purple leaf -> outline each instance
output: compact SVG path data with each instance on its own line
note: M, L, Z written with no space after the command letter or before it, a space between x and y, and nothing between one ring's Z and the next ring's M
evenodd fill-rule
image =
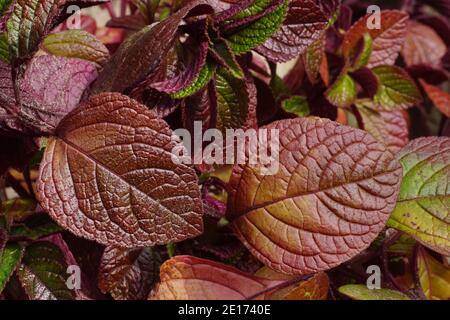
M206 63L206 60L208 52L209 43L205 41L198 46L193 58L193 61L189 63L184 71L172 78L163 81L150 84L150 88L151 87L161 92L169 93L174 93L184 89L193 83L202 69Z
M96 68L94 64L83 60L52 56L40 56L33 59L23 75L19 81L21 106L20 111L20 115L27 124L39 132L52 134L57 126L64 116L78 106L85 90L97 76Z
M290 60L302 53L305 49L320 37L328 22L327 16L322 12L320 7L312 0L295 0L290 1L288 14L282 27L269 39L262 45L257 48L258 52L265 56L270 60L276 62L282 62Z
M96 83L93 89L94 93L107 92L118 92L123 93L143 81L157 69L173 46L177 33L178 28L184 18L199 10L212 11L210 7L205 5L200 1L192 1L170 17L155 25L148 26L140 31L134 34L124 41L112 58L109 63L105 65L104 69L100 74Z

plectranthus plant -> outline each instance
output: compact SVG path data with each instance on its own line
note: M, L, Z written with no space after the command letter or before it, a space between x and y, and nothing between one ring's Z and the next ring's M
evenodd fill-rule
M0 0L0 300L109 300L212 299L323 300L450 299L450 88L450 1L275 0ZM263 164L250 161L255 152L251 132L261 139L267 131L278 133L268 148L277 164L270 173ZM220 144L218 136L241 132L250 142L230 155L230 144ZM215 161L201 161L207 150ZM205 151L198 156L195 146ZM97 18L109 14L106 22ZM181 151L180 160L173 150Z

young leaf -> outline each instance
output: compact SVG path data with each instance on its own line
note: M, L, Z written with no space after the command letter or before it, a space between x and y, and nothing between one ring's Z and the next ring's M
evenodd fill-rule
M149 248L135 249L130 250L114 247L107 247L103 254L99 270L99 287L103 293L110 293L113 298L117 300L146 300L152 287L159 277L159 268L162 262L160 255L156 249Z
M380 288L382 289L370 289L365 285L354 284L356 285L349 284L351 285L344 285L339 288L339 292L353 299L358 300L410 300L410 298L404 294L400 292L388 289Z
M325 31L321 36L310 45L302 56L303 63L308 77L311 83L316 83L318 74L319 74L321 66L323 59L326 59L325 54Z
M381 21L381 28L368 28L370 15L365 16L356 22L345 35L342 45L342 51L345 57L350 57L352 52L356 47L361 38L363 38L365 34L369 34L373 40L372 47L372 54L370 58L368 66L373 67L384 64L391 65L395 63L401 48L404 42L407 31L407 25L408 15L403 12L395 10L387 10L381 12L380 23Z
M419 81L423 88L426 93L435 106L447 117L450 117L450 94L442 90L438 87L429 84L420 78Z
M353 57L350 57L351 59L352 70L356 70L355 71L364 67L369 63L373 48L373 41L370 35L371 34L366 33L360 40L360 43L357 44L356 50Z
M216 65L212 62L208 61L206 63L197 75L195 79L186 87L170 95L174 99L180 99L191 96L205 87L214 75L216 69Z
M69 30L58 33L54 33L47 36L42 43L42 49L51 54L56 56L60 56L70 58L77 58L95 63L98 69L105 64L109 58L109 51L97 38L90 33L83 30Z
M332 85L326 92L325 94L328 101L335 106L340 107L348 107L352 105L355 100L357 96L357 89L355 81L346 73L342 73Z
M253 255L269 267L277 271L289 274L306 274L331 268L348 260L366 248L382 229L395 205L399 189L402 168L385 147L364 131L340 125L335 122L318 118L297 118L271 123L266 129L278 129L280 138L279 169L275 175L263 176L258 166L247 165L234 167L232 177L229 184L228 208L228 218L233 220L232 226L237 235Z
M244 126L252 109L256 109L256 105L254 99L251 99L249 90L249 86L254 85L246 81L235 78L226 70L222 68L217 72L215 80L217 103L217 126L221 131L230 128L240 128Z
M286 18L282 25L270 38L257 48L257 51L272 61L277 62L284 62L292 59L302 54L305 50L322 36L329 20L325 13L321 9L318 4L311 0L293 0L289 2L289 6Z
M282 103L282 108L286 111L294 114L300 117L304 117L309 115L310 111L308 103L307 98L303 96L293 96L288 99L284 100Z
M288 10L289 0L277 0L273 2L277 4L275 9L258 19L250 23L244 27L238 28L238 31L226 37L230 44L231 48L235 54L241 54L249 51L253 49L266 41L272 34L276 32L282 23ZM276 5L270 2L272 1L262 0L256 0L250 9L252 13L256 10L252 9L255 8L265 11L268 7Z
M268 280L251 275L229 266L212 261L188 256L177 256L167 261L161 266L160 273L160 283L149 298L155 300L243 300L268 288L271 284L275 284L281 281Z
M202 1L195 1L190 2L170 17L155 25L148 26L132 35L125 41L121 45L99 75L98 80L92 90L97 93L104 92L118 92L122 93L141 82L159 66L166 57L169 51L173 47L177 34L178 28L183 19L194 9L204 9L209 11L213 10L208 6L202 5Z
M224 39L218 39L214 44L210 51L215 59L219 61L220 65L226 68L230 72L231 72L233 76L240 79L244 78L244 74L242 69L237 60L230 47L229 43Z
M6 284L22 258L24 250L20 245L16 244L8 244L2 251L0 248L0 293L2 292Z
M265 299L270 300L326 300L328 295L329 287L329 279L325 272L319 272L308 279L297 283L282 289L275 290L267 294L266 295ZM263 267L254 274L257 276L263 278L274 280L282 280L286 281L291 280L296 277L276 272L267 267Z
M411 141L397 156L403 168L403 179L397 204L388 222L389 226L407 233L426 246L445 255L450 255L450 189L449 185L450 165L450 138L444 137L427 137Z
M372 70L379 80L379 87L373 101L383 109L381 110L390 111L402 109L406 109L421 102L422 98L420 92L411 77L401 68L394 66L389 66L378 66Z
M419 280L420 285L426 297L431 300L450 300L450 268L445 266L439 262L429 254L426 251L423 247L419 247L417 254L416 263Z
M45 55L34 58L28 66L23 76L19 79L20 95L20 115L23 121L30 127L41 133L53 133L61 119L71 111L78 106L85 90L94 81L97 76L95 65L83 60Z
M447 46L435 31L428 26L411 20L408 24L408 32L403 46L401 52L405 61L408 66L420 64L426 64L438 66L447 51Z
M63 120L56 131L56 137L50 138L41 164L39 178L37 184L38 198L42 206L57 223L77 235L103 244L131 248L184 240L202 234L202 204L195 171L184 164L175 164L172 158L172 149L182 145L172 139L172 133L167 124L144 106L121 94L105 93L94 97Z
M209 45L205 40L204 42L200 43L198 48L194 55L193 60L187 65L185 70L179 74L169 79L153 83L149 86L159 91L171 94L175 94L178 92L185 90L189 87L195 86L195 82L199 82L199 78L203 72L201 71L205 66L207 62L207 57ZM206 84L209 80L212 74L208 74L207 78L199 85Z
M390 112L384 111L377 111L372 102L368 101L355 103L360 115L364 130L370 133L373 137L386 146L388 150L395 154L403 148L409 141L409 132L408 123L404 111L398 110Z
M17 271L18 276L22 286L30 300L70 300L74 298L73 293L66 285L66 281L68 277L67 269L67 265L63 254L57 246L49 242L42 241L34 243L28 246L23 257L22 262Z

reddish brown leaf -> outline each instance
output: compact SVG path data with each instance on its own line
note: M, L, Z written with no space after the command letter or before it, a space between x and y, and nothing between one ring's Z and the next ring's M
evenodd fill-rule
M119 92L123 92L142 81L158 67L164 59L169 51L172 47L177 33L178 27L184 18L194 9L211 9L203 5L201 1L191 1L177 12L165 20L155 25L148 26L140 31L134 34L125 40L101 73L93 91L97 93L110 91Z
M105 93L96 96L65 118L57 129L56 137L50 138L41 164L40 173L37 186L39 199L42 206L60 225L77 235L107 245L126 247L149 246L166 243L170 241L181 241L202 233L202 204L195 171L191 168L184 165L176 165L172 160L172 150L177 144L172 138L172 133L167 124L144 106L120 94Z
M232 226L240 239L254 256L274 270L289 274L305 274L328 269L348 260L366 248L383 228L396 203L402 171L399 164L385 147L364 131L344 126L328 120L317 118L298 118L274 122L265 129L280 129L280 141L279 170L275 175L262 177L259 166L235 166L229 185L228 217L233 220Z
M161 283L149 298L155 300L242 300L252 296L257 293L264 290L280 281L269 280L260 278L243 272L235 268L212 261L189 256L177 256L165 262L161 267L160 274Z
M281 289L275 290L265 295L267 300L326 300L328 295L329 287L329 280L327 274L323 272L320 272L308 279ZM255 273L255 275L264 278L274 280L281 280L288 281L294 279L296 276L282 274L272 270L267 267L263 267Z
M420 78L419 81L426 93L433 103L445 116L450 117L450 94L441 90L440 88L429 84Z
M405 61L408 66L419 64L439 65L441 60L447 51L447 46L435 31L428 26L411 20L408 24L408 32L401 52Z
M357 103L356 105L361 116L363 128L372 135L377 140L387 146L388 150L395 154L408 144L409 140L409 132L408 123L404 111L400 110L395 110L390 112L384 111L377 111L378 108L373 107L373 103L369 101Z
M368 22L370 15L365 16L356 22L345 35L342 45L342 49L345 56L349 57L351 53L356 47L361 38L367 33L370 34L373 41L372 54L369 61L369 67L374 67L383 64L387 64L391 65L395 63L406 36L408 15L404 12L393 10L381 11L381 29L376 28L372 29L368 29Z
M150 248L136 249L125 249L114 247L107 247L102 257L99 272L99 287L103 293L110 293L114 299L121 300L142 300L146 299L155 281L157 281L159 276L159 268L162 261L158 251Z
M257 48L257 51L269 59L276 62L283 62L294 58L305 51L307 47L320 38L328 22L328 17L322 11L318 4L311 0L294 0L289 2L289 9L285 21L279 30L269 39L263 44Z

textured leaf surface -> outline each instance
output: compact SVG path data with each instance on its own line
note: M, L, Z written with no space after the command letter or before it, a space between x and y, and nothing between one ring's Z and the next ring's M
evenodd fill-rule
M158 82L152 83L150 86L155 89L162 92L169 93L175 93L186 89L187 88L195 85L195 82L199 82L198 78L202 72L201 72L207 61L207 58L209 43L205 41L199 45L198 51L194 53L193 61L189 62L184 71L169 79ZM205 85L209 80L212 74L208 74L202 82L198 86Z
M95 63L99 67L105 64L109 57L109 51L97 38L90 33L83 30L69 30L48 35L44 40L41 47L47 52L53 55L66 57L69 58L77 58L89 61Z
M348 74L344 73L345 74L340 75L337 79L332 85L326 92L326 97L329 102L334 105L338 107L348 107L352 105L355 100L357 95L357 89L355 81Z
M0 129L2 132L19 131L24 131L23 125L20 121L18 115L19 109L16 102L14 90L14 83L13 83L11 66L4 62L0 60Z
M236 57L231 50L229 43L224 39L218 39L210 49L213 54L214 58L218 60L220 64L233 74L233 76L237 78L242 79L244 76L242 69L237 60Z
M379 66L372 70L379 80L379 87L374 99L375 103L379 105L384 110L389 111L408 108L416 104L421 102L422 98L420 92L411 77L401 68L394 66Z
M217 66L213 63L208 61L206 63L197 75L189 85L178 91L172 94L171 93L171 97L175 99L180 99L191 96L205 87L214 75Z
M380 289L368 289L366 285L346 285L339 288L339 292L348 296L353 299L358 300L410 300L410 298L402 293L397 291L382 288Z
M257 48L257 51L269 59L276 62L282 62L290 60L303 53L307 48L321 37L328 23L328 18L322 11L318 4L311 0L294 0L289 2L288 12L285 20L282 26L265 42Z
M332 121L316 118L300 118L275 122L265 128L270 129L280 129L280 143L279 170L274 176L262 176L257 166L235 166L229 185L230 191L228 201L228 217L233 220L232 226L240 239L255 256L272 269L289 274L305 274L331 268L353 257L369 245L383 228L388 217L395 205L401 176L401 169L399 164L385 148L366 132L341 125Z
M326 300L328 295L329 287L329 279L325 272L321 272L304 281L301 281L296 284L280 289L271 292L266 295L265 299L272 300ZM285 281L292 280L294 276L287 275L274 271L267 267L263 267L254 274L257 276L263 278L274 280L281 280Z
M368 29L368 22L370 15L365 16L356 22L345 35L342 46L342 49L345 56L350 56L351 53L356 47L361 38L367 33L370 35L373 41L372 46L372 54L369 61L369 67L373 67L384 64L391 65L395 63L401 48L404 42L407 31L407 25L408 15L404 12L393 10L381 11L381 29L378 28Z
M65 261L64 255L57 246L49 242L36 242L27 247L21 264L18 269L17 273L22 286L28 296L32 300L68 300L73 299L73 292L67 288L66 281L68 277L67 270L67 265Z
M387 146L388 150L395 154L409 142L409 132L408 123L404 111L400 110L390 112L384 111L378 111L373 107L371 102L355 104L362 118L362 122L364 129L372 135L376 139Z
M424 80L420 79L419 80L423 88L430 99L433 103L445 116L450 117L450 94L442 90L438 87L431 85L427 83Z
M49 140L41 165L37 187L39 200L43 208L62 226L79 236L105 244L126 247L150 246L194 237L202 232L202 206L195 171L188 166L175 164L172 160L172 149L178 145L172 138L172 133L167 124L144 106L120 94L105 93L94 97L63 120L57 130L56 137Z
M441 60L447 51L447 47L443 41L433 29L426 25L411 20L408 24L408 32L401 52L405 61L408 66L419 64L439 65Z
M2 32L1 34L0 32L0 58L3 62L8 63L10 62L10 56L9 49L8 38L6 33Z
M325 32L307 48L302 56L303 63L308 77L311 83L315 83L317 80L323 60L326 59L325 54Z
M431 300L450 300L450 268L445 266L439 262L429 254L421 246L418 250L416 263L419 280L420 285L426 297Z
M160 274L161 282L150 298L158 300L243 300L265 289L273 283L277 284L277 281L263 279L240 271L232 267L212 261L189 256L177 256L165 262L161 267Z
M450 255L450 142L450 138L444 137L430 137L428 138L421 138L411 141L397 156L403 167L403 179L397 205L388 222L389 226L396 228L409 234L426 246L445 255Z
M20 245L16 244L9 244L4 248L0 249L0 293L2 292L10 277L16 268L18 264L19 264L23 254L23 249Z
M284 100L282 103L282 108L286 111L294 114L300 117L303 117L309 115L310 111L308 103L307 98L303 96L293 96L288 99Z
M235 78L229 73L223 69L217 73L215 79L217 102L217 127L222 130L229 128L241 128L245 124L251 109L256 107L255 101L251 98L249 90L250 82Z
M20 114L23 120L31 127L35 128L37 132L53 133L62 118L78 106L84 92L95 79L97 76L95 65L89 62L83 60L45 55L34 58L29 65L19 83L20 89L20 97L21 101Z
M241 54L247 52L264 43L272 34L276 32L282 23L288 10L289 0L277 1L278 4L276 9L271 12L252 22L231 35L227 37L231 48L235 54ZM257 10L264 10L264 6L261 9L261 5L271 6L270 1L262 0L256 0L252 7L250 7L249 12L253 13L254 12L253 8L257 7Z
M104 251L99 270L99 287L103 293L110 293L114 299L121 300L144 300L148 297L150 290L159 277L159 268L162 262L159 253L155 250L150 248L136 249L131 250L114 247L107 247Z
M37 50L40 42L54 27L68 16L66 8L71 5L77 5L81 8L95 4L107 2L106 0L27 0L17 0L11 16L8 21L7 26L11 54L13 59L20 59L28 57Z
M123 92L142 81L160 65L172 47L177 34L178 27L182 21L189 13L194 8L198 7L200 1L192 1L170 17L155 25L145 27L141 31L137 32L124 41L117 51L101 72L94 88L94 92Z

